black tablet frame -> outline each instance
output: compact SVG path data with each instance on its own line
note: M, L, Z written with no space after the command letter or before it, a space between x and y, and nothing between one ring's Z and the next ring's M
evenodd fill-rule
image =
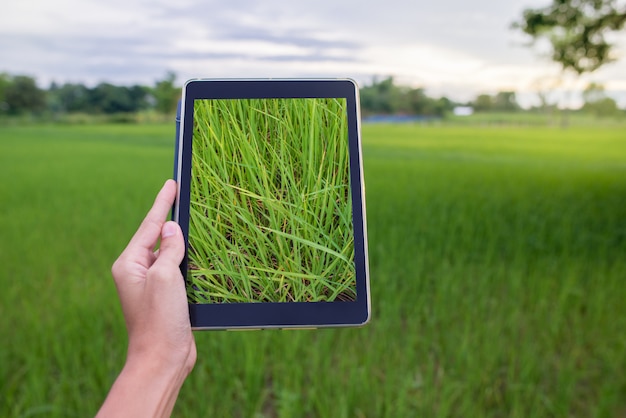
M180 128L175 158L175 176L178 181L178 194L174 210L174 219L181 225L187 247L188 240L194 100L206 99L298 98L346 98L347 110L351 191L353 214L356 285L357 296L355 301L312 302L281 302L189 304L192 329L309 328L336 326L361 326L369 321L371 309L370 302L364 182L363 178L358 87L355 81L348 79L191 79L184 84L181 103ZM184 278L187 273L187 248L180 268Z

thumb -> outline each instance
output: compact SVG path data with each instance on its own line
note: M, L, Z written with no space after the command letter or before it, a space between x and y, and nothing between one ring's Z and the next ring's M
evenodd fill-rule
M155 263L162 264L160 265L167 264L179 266L182 261L184 256L185 246L183 236L180 227L176 222L168 221L163 224L161 231L161 240L157 259Z

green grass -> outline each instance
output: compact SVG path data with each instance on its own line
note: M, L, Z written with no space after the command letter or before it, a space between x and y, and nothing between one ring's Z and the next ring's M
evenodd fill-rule
M626 127L626 112L622 111L612 115L606 115L601 117L588 113L578 111L551 109L540 111L496 112L477 112L470 116L462 116L448 115L444 122L449 125L470 126L501 126L505 127L520 126L548 127L595 128L599 127L608 128Z
M345 100L331 99L252 99L248 100L204 100L195 102L190 195L188 298L193 303L254 302L312 302L356 299L356 285L354 259L354 238L352 226Z
M626 177L626 136L622 128L578 128L574 129L389 126L363 126L373 318L365 328L307 331L213 332L196 333L199 361L182 390L175 411L176 416L286 417L297 416L342 417L468 416L495 417L622 417L626 412ZM126 335L109 268L140 222L165 178L171 174L173 125L157 126L9 127L0 129L1 212L0 232L0 417L44 416L65 417L94 415L124 361Z

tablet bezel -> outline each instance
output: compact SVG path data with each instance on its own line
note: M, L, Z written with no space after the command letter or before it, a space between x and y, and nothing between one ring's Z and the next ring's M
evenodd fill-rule
M181 103L180 128L175 159L176 178L178 182L178 194L174 210L174 218L180 225L184 235L186 247L185 256L180 268L184 278L187 274L187 255L189 220L190 190L194 100L205 99L302 98L346 98L348 130L350 173L354 234L354 243L357 297L355 301L311 302L270 302L189 304L190 319L193 329L307 328L349 326L361 326L368 322L370 317L369 269L368 265L364 183L362 164L358 86L352 79L191 79L184 84Z

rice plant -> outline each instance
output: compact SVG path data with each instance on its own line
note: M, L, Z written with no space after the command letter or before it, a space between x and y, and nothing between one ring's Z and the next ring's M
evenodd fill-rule
M356 295L351 199L350 195L348 142L345 99L221 99L217 100L197 100L194 106L188 264L188 295L191 303L253 302L294 302L354 300Z

